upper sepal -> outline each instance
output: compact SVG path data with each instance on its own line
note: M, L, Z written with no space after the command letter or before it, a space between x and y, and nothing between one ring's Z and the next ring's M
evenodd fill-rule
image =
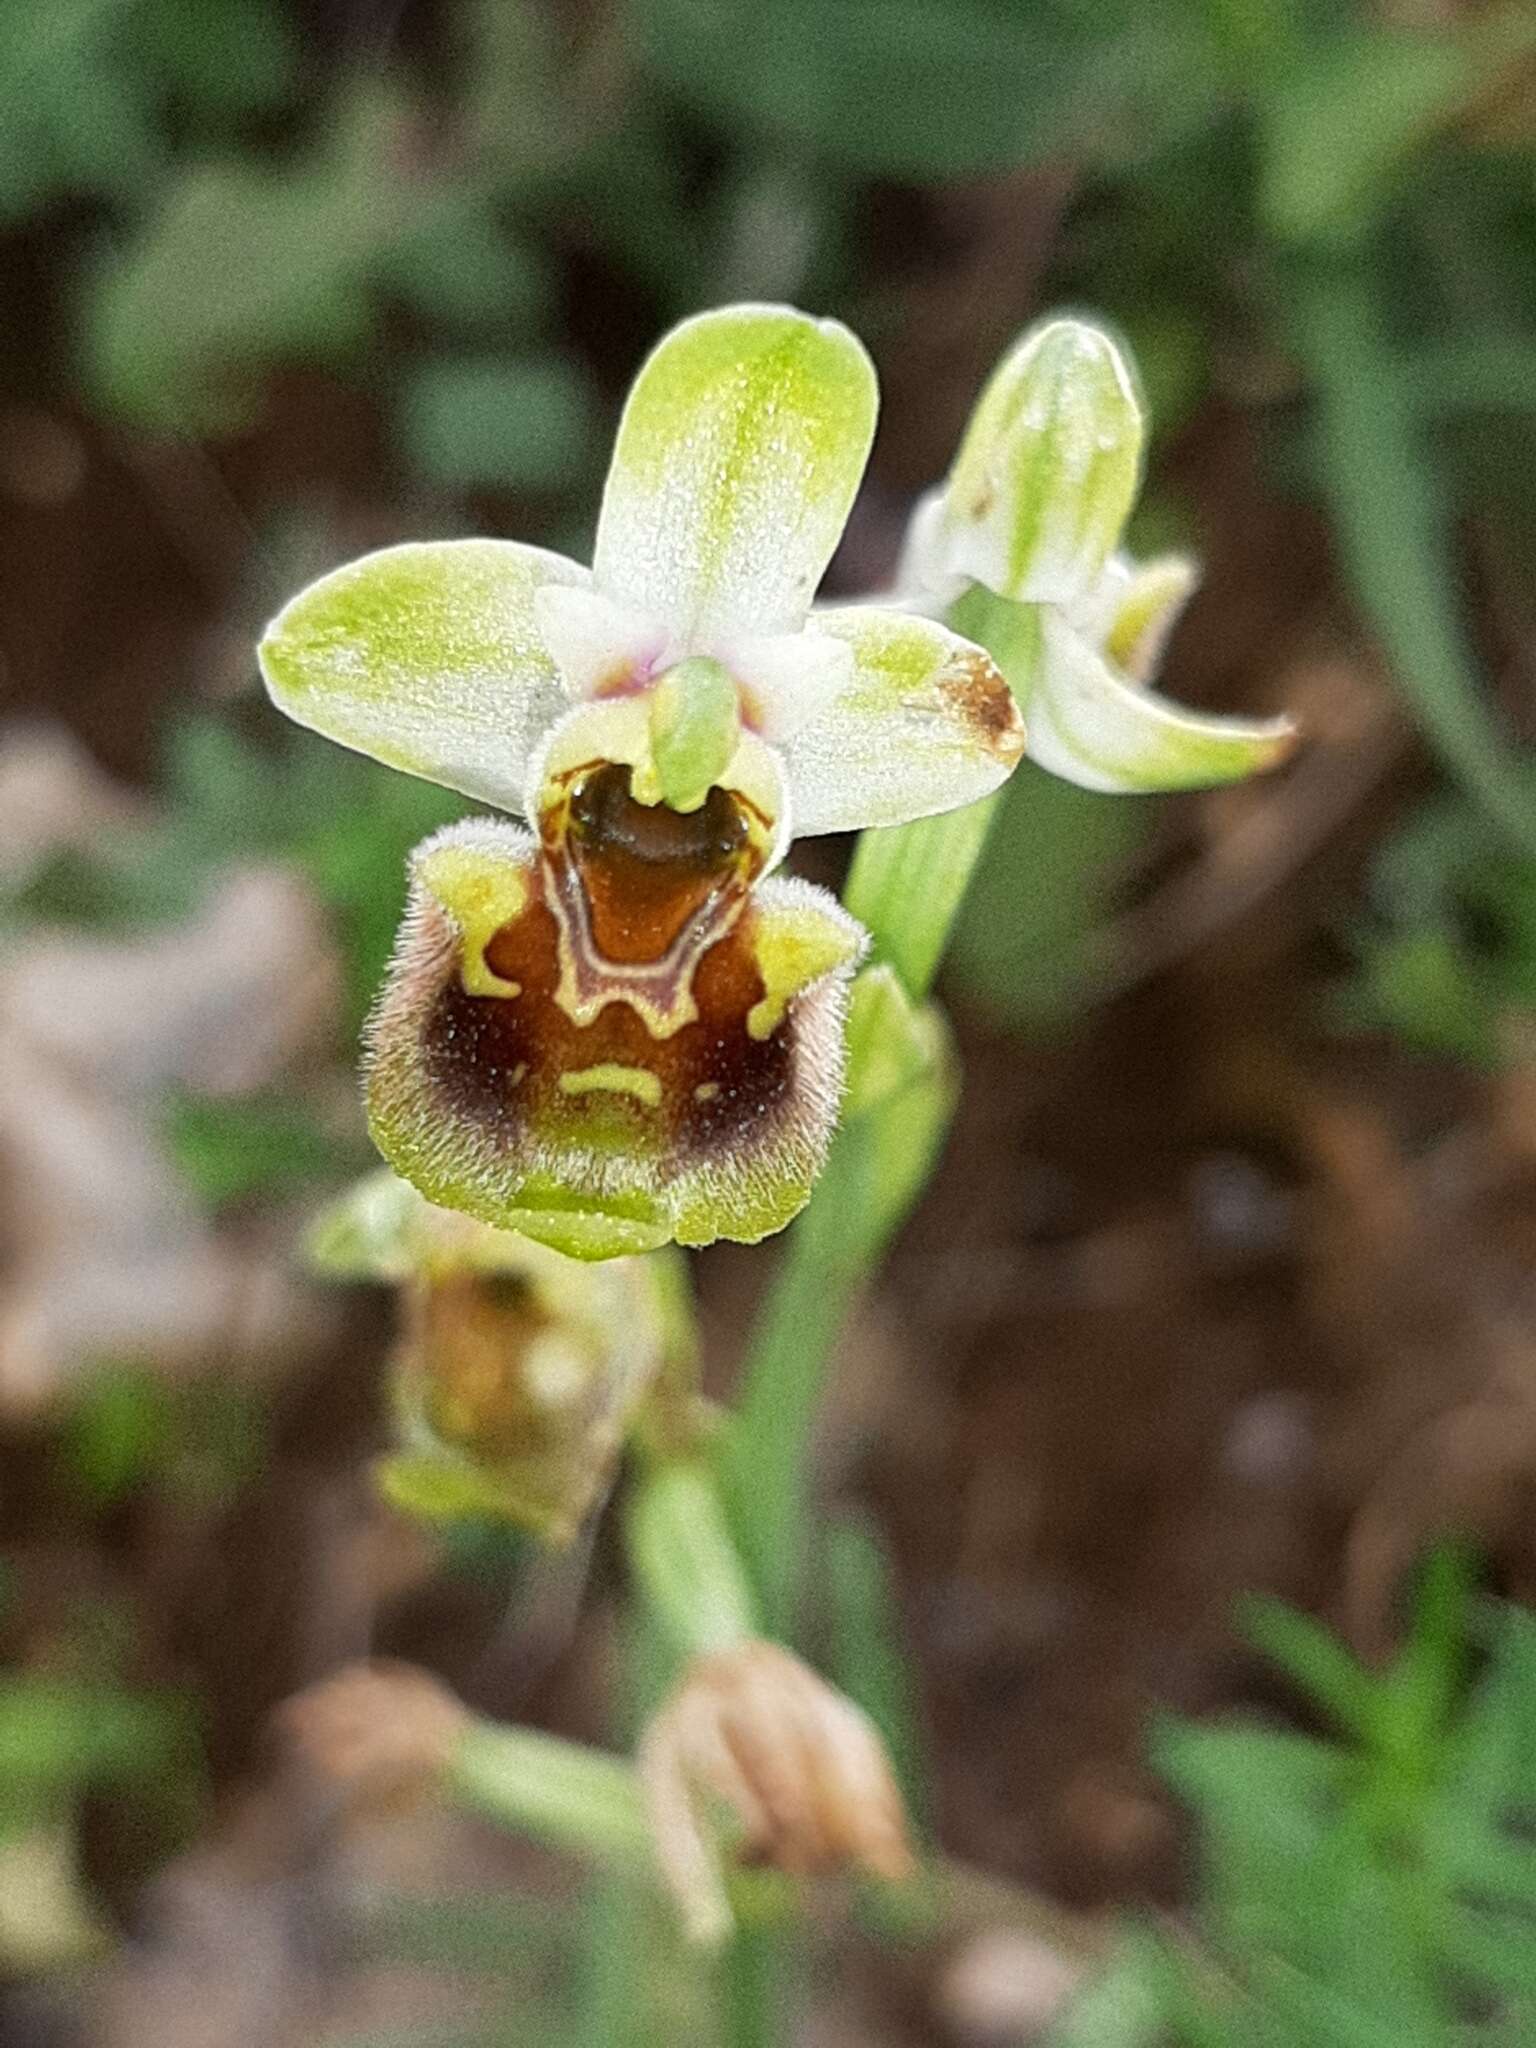
M801 624L848 516L873 436L878 394L873 368L861 344L844 326L784 307L746 304L721 308L685 321L664 338L641 369L626 403L604 492L594 559L596 582L608 595L664 619L684 653L718 653L734 636L792 631Z
M1016 602L1069 604L1095 581L1119 540L1139 488L1144 419L1128 363L1110 334L1089 322L1055 317L1030 329L999 363L973 412L942 498L920 534L925 580L948 596L956 580L973 580Z

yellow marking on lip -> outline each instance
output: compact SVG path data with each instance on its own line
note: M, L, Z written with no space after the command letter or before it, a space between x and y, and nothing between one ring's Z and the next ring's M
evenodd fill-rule
M777 916L761 918L755 953L765 992L747 1013L747 1033L758 1042L766 1041L781 1026L793 998L814 981L857 957L860 941L853 929L819 911L797 906Z
M700 1103L707 1103L717 1098L721 1093L721 1087L719 1083L710 1081L697 1085L693 1091L695 1100Z
M633 1096L651 1109L659 1108L662 1098L662 1085L658 1076L648 1070L609 1062L586 1069L563 1073L558 1084L562 1093L573 1096L595 1093L609 1093Z
M485 961L483 953L470 954L467 949L461 965L461 982L466 994L473 996L488 995L508 1000L518 997L523 990L520 983L503 979L494 973Z
M521 874L473 847L448 845L426 853L418 864L417 875L453 919L461 935L460 980L466 994L510 999L521 995L521 984L498 976L485 961L484 950L499 929L523 913L530 897L527 882Z

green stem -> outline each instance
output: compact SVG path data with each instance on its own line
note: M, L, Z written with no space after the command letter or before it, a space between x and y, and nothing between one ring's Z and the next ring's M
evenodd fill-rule
M932 1013L914 1009L927 995L991 825L995 798L962 810L862 835L844 894L849 907L871 931L876 965L856 988L854 1026L860 1023L859 995L874 996L885 973L884 1006L865 1005L881 1022L876 1033L851 1029L847 1111L813 1202L792 1231L756 1323L722 1474L731 1516L771 1634L790 1636L807 1547L810 1446L827 1367L844 1322L932 1171L952 1106L953 1090L943 1034ZM989 648L1005 669L1016 654L1021 609L972 589L953 607L952 624ZM871 1091L872 1069L890 1059L897 1027L909 1073L902 1084Z
M629 1763L600 1751L523 1728L475 1720L459 1741L448 1766L447 1787L457 1800L555 1847L587 1855L613 1869L648 1874L653 1866L650 1832L637 1776Z
M1448 515L1423 438L1411 389L1386 341L1368 262L1361 260L1298 270L1295 317L1298 340L1317 388L1321 472L1348 572L1420 728L1448 770L1521 849L1536 851L1536 808L1530 779L1491 713L1453 585Z
M793 1230L758 1316L735 1419L726 1476L734 1523L773 1634L789 1633L805 1549L808 1451L826 1366L865 1274L843 1258L835 1221L828 1227L841 1177L840 1137L810 1212Z
M727 2048L775 2048L787 2035L790 1940L783 1930L771 1926L740 1926L722 1960L722 2035Z
M992 826L1000 796L993 796L954 812L900 826L866 830L859 838L844 890L845 907L872 931L875 958L889 963L914 1001L928 993L971 877ZM901 906L900 914L892 915L889 906Z
M728 1648L761 1632L752 1591L730 1530L715 1477L700 1459L657 1459L638 1479L629 1502L625 1526L630 1562L650 1610L679 1661Z

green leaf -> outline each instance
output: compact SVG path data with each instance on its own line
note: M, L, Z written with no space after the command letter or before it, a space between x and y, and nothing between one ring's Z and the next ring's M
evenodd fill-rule
M961 912L950 949L950 975L966 994L1023 1031L1040 1032L1055 1029L1093 999L1094 987L1111 967L1105 936L1119 881L1153 826L1157 801L1089 792L1043 772L1026 759L998 800L999 816Z
M140 0L124 5L126 51L181 97L195 118L248 116L278 107L296 83L299 49L284 14L264 0Z
M567 489L591 467L597 443L596 411L587 381L579 368L558 356L521 359L494 357L430 361L413 370L399 398L397 422L403 455L413 472L434 486L456 490L482 488L544 492Z
M0 11L0 218L18 219L54 198L98 193L126 201L140 194L161 171L166 148L155 130L148 81L115 50L114 34L134 11L129 0L56 0L48 6L11 5Z
M895 826L866 830L858 840L844 893L845 906L870 932L877 961L891 965L909 995L919 1002L927 993L989 835L998 806L1007 800L1002 793L957 810Z
M1310 1616L1266 1596L1249 1596L1239 1604L1239 1627L1250 1642L1290 1677L1306 1697L1314 1700L1332 1716L1343 1732L1358 1739L1369 1737L1377 1721L1379 1692L1377 1683L1330 1631Z
M1331 39L1319 39L1262 109L1260 207L1270 227L1280 238L1336 245L1362 242L1376 225L1379 214L1401 197L1405 173L1438 134L1469 111L1477 96L1502 84L1519 89L1522 63L1536 48L1536 19L1522 0L1516 0L1452 29L1353 28Z
M70 1483L96 1507L108 1507L130 1495L159 1470L178 1440L175 1406L165 1381L149 1368L125 1365L101 1368L87 1378L61 1432L60 1457Z
M1451 507L1394 364L1384 327L1385 278L1375 260L1298 267L1290 282L1296 343L1318 392L1317 460L1321 485L1335 521L1344 563L1410 709L1444 764L1513 845L1529 856L1536 847L1536 812L1531 805L1528 766L1505 738L1478 671L1451 553Z
M279 1095L225 1099L178 1095L166 1102L164 1130L173 1157L199 1199L213 1207L260 1196L275 1197L300 1187L332 1181L345 1166L342 1148L302 1101Z
M433 219L422 232L406 232L383 255L378 274L383 285L400 293L414 308L434 322L468 331L494 329L501 341L535 332L551 311L555 287L549 264L531 243L504 226L490 204L468 196L446 221Z
M1396 193L1398 177L1411 158L1460 107L1474 73L1470 56L1451 36L1383 29L1363 30L1318 47L1264 107L1259 201L1272 231L1286 239L1361 239L1370 231L1376 212Z
M11 1678L0 1684L0 1782L5 1803L13 1811L29 1800L94 1784L115 1784L157 1776L183 1751L186 1731L180 1717L164 1703L107 1689L42 1678Z
M1173 1961L1163 1942L1148 1929L1134 1928L1123 1934L1105 1965L1097 1971L1046 2035L1042 2048L1163 2048L1168 2039L1167 2026L1174 2000L1169 1990Z
M406 231L418 235L440 194L420 189L393 160L404 116L400 107L375 86L360 86L338 104L320 147L308 158L274 171L243 160L186 167L132 239L102 267L85 296L82 341L86 379L102 403L144 426L181 434L228 430L252 416L256 377L272 362L288 358L329 359L359 346L372 327L369 285L387 253Z
M1216 50L1197 19L1178 10L1097 10L1051 0L1022 8L1001 0L816 0L760 0L748 10L725 0L642 0L636 10L646 59L665 84L739 141L740 133L818 155L839 169L868 177L955 179L1011 168L1070 142L1076 154L1121 159L1207 118L1220 82Z

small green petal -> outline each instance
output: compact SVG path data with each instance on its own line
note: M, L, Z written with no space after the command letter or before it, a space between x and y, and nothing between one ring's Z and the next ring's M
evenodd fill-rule
M482 1472L467 1462L422 1450L385 1456L374 1467L375 1480L385 1500L405 1514L428 1521L454 1523L475 1520L511 1520L521 1525L526 1517L521 1513L508 1511L505 1494L494 1475Z
M711 787L725 774L735 754L740 734L740 715L736 682L718 661L696 656L667 671L647 694L651 756L662 801L681 813L693 812L702 805Z
M815 627L849 646L855 658L846 682L814 716L782 742L796 833L817 833L895 824L970 804L999 786L1022 755L1025 733L1007 683L985 650L934 621L872 607L818 612Z
M1101 791L1150 792L1216 786L1277 766L1292 752L1297 734L1289 719L1252 720L1196 714L1126 680L1051 608L1039 612L1039 657L1028 679L1009 673L1022 694L1029 735L1029 756L1044 768L1080 786Z
M845 327L783 307L747 305L718 309L685 322L665 337L639 373L625 409L603 498L593 573L602 591L666 621L683 645L704 651L735 635L790 632L801 624L848 516L873 437L877 400L875 374L863 347Z
M1018 602L1068 603L1093 584L1117 543L1139 488L1143 419L1128 365L1108 333L1083 321L1056 319L1030 330L998 366L974 410L946 489L941 534L947 568Z
M1198 579L1198 569L1187 557L1169 555L1135 565L1108 629L1103 649L1112 664L1135 683L1144 684L1155 674L1168 638Z
M527 761L537 739L569 701L536 620L535 593L549 584L584 585L588 572L559 555L508 541L465 540L401 545L376 552L322 577L291 600L270 624L258 650L261 669L274 702L297 722L389 765L514 811L520 808Z

